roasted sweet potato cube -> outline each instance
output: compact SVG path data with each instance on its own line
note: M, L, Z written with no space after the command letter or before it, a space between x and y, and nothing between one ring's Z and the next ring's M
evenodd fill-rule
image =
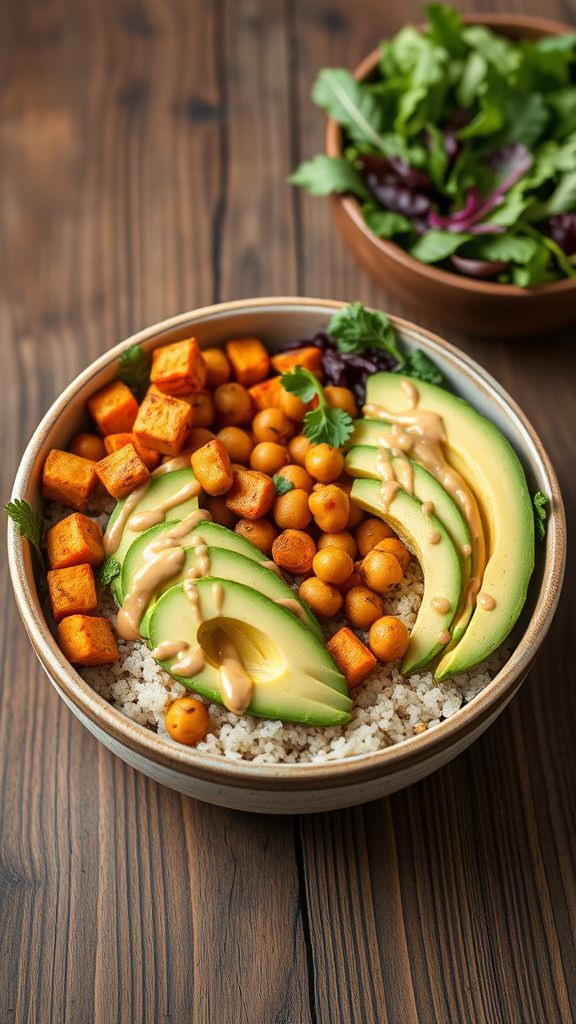
M313 346L305 346L301 348L279 353L272 357L271 361L274 368L280 374L293 369L298 366L306 368L312 372L321 380L323 376L322 355L321 350Z
M249 392L254 404L256 411L261 411L267 408L274 407L276 408L281 407L281 397L284 390L281 383L281 378L278 376L263 381L249 388Z
M362 682L369 674L377 664L377 660L369 649L356 635L349 627L343 627L331 637L326 646L337 666L344 676L350 689Z
M93 490L97 483L96 463L72 453L51 449L44 466L42 487L43 495L48 499L80 510L84 509Z
M256 338L250 337L230 340L226 344L226 353L231 364L235 379L244 386L248 387L262 381L268 376L270 369L270 358L266 349L261 341Z
M104 446L107 454L112 454L128 444L132 444L146 466L150 471L154 470L160 463L161 457L160 453L137 443L133 433L121 433L109 435L104 439Z
M220 440L217 438L210 441L192 454L191 459L192 468L197 479L205 492L212 496L222 495L231 489L233 479L230 458L226 448Z
M181 451L192 420L192 410L187 403L171 396L148 393L142 402L133 431L137 443L167 455L175 456Z
M98 565L103 561L105 556L102 537L102 531L99 523L79 513L73 513L53 526L47 533L46 541L49 563L52 569L59 569L86 563L93 566Z
M150 476L149 471L133 444L129 443L106 457L96 464L96 471L100 480L108 492L118 500L125 497L148 480Z
M101 433L105 435L131 431L138 412L138 402L126 384L119 380L115 380L94 394L87 402L89 412Z
M106 618L76 614L62 619L58 626L59 640L62 652L71 663L82 666L95 666L115 663L118 657L118 651L116 642L110 622Z
M185 340L170 344L155 350L152 357L153 361L150 377L151 382L162 392L169 395L175 395L203 389L206 381L206 366L197 342L193 337Z
M80 565L48 571L47 575L50 601L54 618L58 622L66 616L76 614L88 614L96 609L98 601L93 571L90 565L85 563Z
M276 497L276 490L272 479L264 473L258 471L239 469L233 472L233 482L226 498L226 504L229 509L241 517L254 520L266 515L270 510Z

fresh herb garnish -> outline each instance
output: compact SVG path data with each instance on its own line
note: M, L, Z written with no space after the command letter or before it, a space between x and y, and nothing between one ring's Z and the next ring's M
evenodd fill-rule
M116 559L111 556L107 556L98 571L98 581L101 586L107 586L121 571L121 565Z
M150 372L152 359L150 354L145 353L140 345L135 344L128 347L120 356L118 362L118 378L129 387L138 399L142 399L149 385Z
M327 334L336 341L340 352L358 352L364 349L382 349L394 358L401 368L404 364L404 357L397 346L395 332L387 316L383 312L367 310L361 302L353 302L334 314L328 323Z
M330 407L325 396L323 387L311 371L302 367L298 367L281 375L281 383L285 390L307 403L317 398L317 406L306 413L303 423L303 433L314 443L325 443L335 447L341 447L349 438L353 430L353 419L341 409Z
M444 380L442 373L433 361L420 349L416 349L407 355L405 364L402 370L403 374L412 378L437 385L442 385Z
M294 486L292 482L286 478L276 473L272 478L273 483L275 487L277 495L280 496L290 491Z
M28 540L34 548L41 564L44 565L44 559L41 547L41 541L42 523L41 518L37 511L32 507L28 501L21 499L15 499L6 504L4 508L6 515L13 521L21 536Z
M533 497L533 501L535 524L536 533L537 537L540 541L544 539L546 533L548 512L546 507L550 499L545 493L538 491Z

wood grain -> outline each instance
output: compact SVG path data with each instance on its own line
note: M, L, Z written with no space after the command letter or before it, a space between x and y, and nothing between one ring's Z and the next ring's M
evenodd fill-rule
M457 762L403 794L351 811L300 819L255 818L194 803L142 778L108 754L74 721L40 673L18 618L3 561L0 565L1 604L0 779L0 1020L19 1022L181 1022L279 1024L315 1022L569 1024L576 1018L576 843L575 672L569 644L574 567L545 650L518 698L487 735ZM289 189L283 181L294 163L322 147L324 120L308 99L311 82L321 64L354 66L380 36L423 12L416 0L399 5L343 0L84 0L6 0L0 11L0 351L4 384L0 406L2 499L7 497L20 454L37 421L67 381L101 351L135 329L185 308L234 296L296 292L356 299L397 309L358 270L333 232L327 205ZM496 374L529 414L553 456L574 523L573 347L569 335L507 344L453 337ZM510 0L504 7L576 22L575 0ZM461 4L463 11L495 9L480 2Z

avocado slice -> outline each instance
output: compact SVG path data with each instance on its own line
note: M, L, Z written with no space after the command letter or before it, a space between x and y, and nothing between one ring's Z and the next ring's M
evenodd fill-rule
M487 534L488 558L481 580L481 593L488 596L491 609L478 602L462 639L439 661L435 675L438 680L466 671L482 661L503 642L515 624L525 603L528 585L534 566L534 527L531 501L523 468L511 445L499 429L462 399L435 385L418 381L412 383L418 394L418 407L442 417L446 436L445 450L448 461L462 474L475 494ZM394 415L406 413L408 404L401 374L379 373L368 379L367 403L380 406L384 412Z
M383 510L380 484L376 480L356 479L352 487L351 496L354 503L387 522L415 554L424 572L424 592L420 608L410 636L410 643L400 670L407 675L415 672L430 662L446 645L446 641L440 634L448 633L458 607L461 593L461 570L458 554L444 526L435 515L424 516L420 502L403 490L397 491L387 509ZM442 598L447 604L447 611L438 611L431 602ZM430 543L431 527L440 534L440 542Z
M172 661L160 661L162 667L189 688L210 700L222 703L219 666L216 654L218 638L222 630L233 643L245 669L253 680L254 691L246 714L322 726L345 724L349 720L352 702L348 696L346 682L323 645L303 623L287 610L257 591L237 582L205 577L196 582L200 623L181 583L165 592L155 605L150 621L150 641L154 649L163 641L186 641L194 648L198 643L204 651L204 667L190 679L171 672ZM220 583L221 604L216 600L214 583Z
M140 501L132 510L132 515L152 509L176 494L188 483L195 479L192 469L186 467L171 472L151 477L149 484ZM130 530L126 524L123 531L120 543L113 555L114 559L122 566L127 551L135 538L140 537L141 533ZM198 509L198 498L194 497L169 510L171 522L179 521ZM108 537L113 526L125 504L126 499L122 499L115 507L110 517L104 537ZM121 575L117 575L112 582L112 590L117 601L121 604Z
M283 579L254 559L245 557L240 551L241 544L236 552L232 546L228 550L215 547L207 547L207 554L210 564L209 575L220 580L233 580L256 590L273 601L286 601L295 602L301 610L299 614L292 609L292 614L296 614L313 633L320 642L324 644L324 636L317 620L306 604L288 585ZM163 593L188 577L189 573L198 565L198 548L184 546L186 555L182 571L176 576L158 589L148 607L141 623L140 631L143 638L148 636L149 624L155 603ZM230 531L225 531L230 537L241 541L245 540ZM203 529L197 531L205 541L209 532ZM124 574L131 548L125 559L123 570Z

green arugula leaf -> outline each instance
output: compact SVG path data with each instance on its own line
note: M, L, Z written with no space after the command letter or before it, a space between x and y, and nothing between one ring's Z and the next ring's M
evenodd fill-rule
M512 74L519 68L521 61L521 53L517 45L503 36L481 25L471 25L464 28L462 33L465 43L483 57L487 63L493 66L500 75L507 76Z
M407 218L400 214L380 208L373 203L365 203L362 208L363 217L367 225L376 236L382 238L392 238L397 235L409 233L413 230L411 223Z
M426 127L429 149L428 169L431 177L438 190L441 190L444 184L449 161L443 133L436 125L429 123Z
M568 213L576 211L576 171L571 171L561 176L553 192L548 199L534 207L531 217L533 219L541 220L557 214Z
M325 68L321 70L313 86L312 95L314 102L334 118L346 130L353 141L362 144L368 144L379 150L382 145L381 133L383 128L380 105L366 86L358 82L350 72L344 69Z
M407 355L405 365L401 371L404 375L430 383L438 385L442 385L444 381L444 377L440 370L429 356L419 349L416 349Z
M348 439L354 429L353 420L347 413L340 409L330 407L326 399L322 385L311 371L302 367L298 367L281 375L281 383L285 390L295 395L305 402L309 402L315 397L318 403L316 408L307 412L303 422L303 433L314 443L326 443L334 447L341 447Z
M441 230L430 230L419 238L410 251L411 255L425 263L433 263L440 262L452 255L466 242L470 240L472 236L464 233L460 234Z
M149 385L152 360L151 355L147 354L140 345L135 344L128 347L120 356L118 362L118 378L130 388L137 398L141 400Z
M509 94L504 101L504 110L507 124L506 133L506 143L522 142L531 149L541 137L549 122L550 116L547 105L542 94L538 92L534 92L528 95Z
M534 256L537 249L537 243L531 238L507 234L481 238L477 237L463 248L462 255L468 258L490 261L514 262L520 265L526 265Z
M370 194L359 171L345 158L330 157L323 155L318 155L311 160L301 163L289 177L287 182L297 186L304 187L311 195L324 196L334 193L351 193L362 199L370 199Z
M350 352L361 351L367 348L378 348L386 351L403 367L404 357L397 346L395 332L387 316L381 312L368 310L359 302L354 302L341 309L331 317L327 327L327 334L337 342L339 351Z
M121 564L111 556L107 556L98 571L98 581L101 586L107 586L121 571Z
M544 539L546 532L548 512L546 507L549 503L550 499L544 492L538 491L533 497L533 502L535 523L535 527L537 538L541 541Z
M456 9L444 4L435 3L426 6L426 14L429 27L428 35L436 45L445 48L452 56L461 57L466 53L466 46L463 39L463 22L460 14Z
M456 88L457 102L462 109L468 110L473 106L477 99L480 88L484 83L487 77L487 63L483 56L475 51L471 51L468 55L464 64L462 74Z
M4 507L5 515L13 521L21 536L29 541L35 551L42 566L44 566L44 559L41 547L42 520L39 514L27 500L17 498L7 503Z
M546 245L542 244L537 247L533 257L525 266L514 266L512 273L513 283L522 288L529 288L537 287L555 279L555 275L551 271L552 254Z
M556 138L563 139L570 134L576 132L576 87L572 86L548 92L547 97L547 101L553 112L553 133Z

